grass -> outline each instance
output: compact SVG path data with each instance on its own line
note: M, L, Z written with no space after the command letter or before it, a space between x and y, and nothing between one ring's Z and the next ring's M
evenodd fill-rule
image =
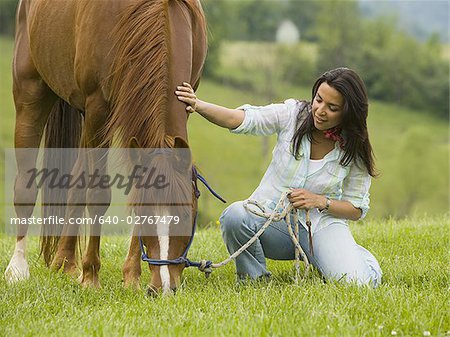
M268 261L274 276L273 281L242 286L235 286L234 268L230 265L214 272L209 280L195 270L185 270L183 285L176 296L148 298L143 293L122 289L121 270L129 240L123 237L107 237L103 239L101 251L102 261L101 279L103 286L101 290L81 289L77 283L64 275L50 272L38 257L38 238L29 238L29 256L32 278L28 281L9 287L0 276L0 336L65 335L125 336L129 335L258 336L383 336L395 333L399 336L421 336L428 331L433 336L450 336L449 231L448 126L438 120L431 119L426 113L379 102L371 102L369 126L381 176L373 182L371 216L363 223L350 223L357 242L372 251L379 260L384 273L384 283L376 290L337 283L324 284L316 274L298 284L293 281L293 262ZM257 185L270 159L270 146L276 139L269 138L268 154L262 156L262 138L237 136L208 123L197 115L192 115L189 122L190 145L196 162L213 187L230 202L247 197ZM206 258L218 262L227 256L218 228L214 224L224 206L202 189L200 223L204 228L198 232L190 254L191 259ZM12 147L14 112L11 96L11 41L0 37L0 72L3 80L0 84L0 100L2 112L2 129L0 140L2 148ZM229 88L209 81L202 81L199 97L229 106L237 106L245 103L268 104L267 97ZM279 85L274 92L274 100L279 101L288 97L307 98L310 90ZM0 233L0 270L5 270L13 249L14 239ZM146 268L142 282L143 290L150 277ZM388 215L403 216L403 220L391 219Z
M2 113L2 117L0 139L0 146L1 148L13 146L12 140L14 120L15 120L14 107L12 96L12 69L11 71L13 48L13 44L11 40L0 36L0 50L2 51L0 55L0 73L2 80L0 83L0 106Z
M32 276L29 281L10 286L0 277L0 319L1 335L10 336L37 335L70 336L90 335L97 336L126 336L151 334L157 336L370 336L385 336L394 331L400 336L422 336L426 330L433 336L447 336L450 330L449 291L449 245L450 229L448 217L406 219L401 221L371 221L362 226L353 222L352 229L357 242L371 250L378 258L384 273L383 284L375 290L337 283L323 283L318 275L314 274L296 284L293 280L293 262L269 261L268 265L274 276L272 281L239 286L235 284L234 267L230 265L214 271L208 280L195 269L184 271L183 285L175 296L148 298L143 292L123 289L121 282L121 269L127 247L128 239L121 237L108 237L103 239L101 252L102 260L101 280L103 287L99 290L83 289L73 280L64 275L50 272L38 257L38 238L31 238L29 258ZM217 262L227 257L218 228L211 227L198 232L190 253L192 259L207 258ZM0 266L6 266L13 247L13 239L2 235L0 239ZM144 290L150 275L145 266L141 284Z

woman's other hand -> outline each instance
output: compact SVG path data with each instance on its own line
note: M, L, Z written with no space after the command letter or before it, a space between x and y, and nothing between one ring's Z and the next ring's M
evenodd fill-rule
M326 207L327 200L325 196L315 194L305 189L291 189L291 191L288 195L289 200L296 209L310 209L317 208L322 209Z

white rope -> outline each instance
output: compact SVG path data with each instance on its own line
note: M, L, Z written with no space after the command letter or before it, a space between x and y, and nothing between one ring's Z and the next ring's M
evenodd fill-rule
M298 215L296 210L291 203L286 204L287 197L289 192L284 192L281 196L273 212L265 212L264 207L260 205L257 201L251 200L247 200L244 204L246 210L258 216L267 218L267 220L254 236L245 244L226 259L219 263L212 264L211 268L218 268L224 266L237 257L258 239L270 225L273 221L277 222L285 219L290 236L292 241L295 246L295 256L296 262L295 266L297 276L299 273L299 267L300 255L305 263L305 274L307 274L310 266L309 260L298 241L298 233L299 229L298 222ZM295 224L295 234L292 229L290 216L292 212ZM309 211L306 209L307 220L309 220ZM253 209L248 206L253 205L257 207L257 209ZM311 230L309 221L308 229ZM280 209L283 211L278 212Z

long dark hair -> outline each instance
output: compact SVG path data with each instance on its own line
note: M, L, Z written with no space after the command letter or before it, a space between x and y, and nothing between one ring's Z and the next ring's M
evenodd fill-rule
M346 68L338 68L326 72L317 79L312 88L312 100L314 100L320 85L324 82L338 91L342 96L344 100L342 125L342 134L345 139L345 144L343 148L344 154L340 161L341 166L347 166L354 160L357 165L361 164L366 168L368 173L373 177L377 175L374 165L374 157L372 147L370 143L367 127L368 105L368 101L367 92L364 83L357 73L350 69ZM301 107L297 119L297 126L292 141L292 151L296 159L299 159L299 150L302 138L306 135L311 142L312 140L312 134L315 129L312 113L312 102L305 102Z

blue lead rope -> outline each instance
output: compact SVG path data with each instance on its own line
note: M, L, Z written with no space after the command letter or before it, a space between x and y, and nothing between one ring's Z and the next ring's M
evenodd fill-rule
M139 234L139 242L142 255L141 256L141 260L155 266L174 265L184 264L186 268L187 267L197 267L201 271L206 273L204 274L208 277L211 272L212 261L208 260L204 260L200 262L191 261L187 257L188 252L192 244L194 237L196 229L197 223L197 213L195 216L193 230L188 244L183 254L179 257L175 259L167 260L155 259L149 258L145 250L143 242L141 237ZM196 180L200 180L211 193L218 199L225 203L227 202L219 195L215 192L207 182L205 178L199 174L194 165L192 168L193 172L193 183L195 190L195 194L198 200L200 193L197 187Z
M187 254L193 241L194 236L196 229L197 221L197 217L195 217L193 230L191 237L187 246L184 252L181 256L176 259L167 260L155 259L149 258L145 251L144 245L141 236L139 236L139 240L140 248L142 253L141 257L142 261L146 262L152 265L159 266L168 265L172 265L185 264L185 267L196 267L203 271L210 268L213 262L208 260L207 261L197 262L192 261L187 258Z
M205 187L209 190L211 194L224 203L226 203L226 199L225 201L220 195L216 193L208 183L205 178L198 173L194 167L195 173L198 179L199 180L203 183Z

